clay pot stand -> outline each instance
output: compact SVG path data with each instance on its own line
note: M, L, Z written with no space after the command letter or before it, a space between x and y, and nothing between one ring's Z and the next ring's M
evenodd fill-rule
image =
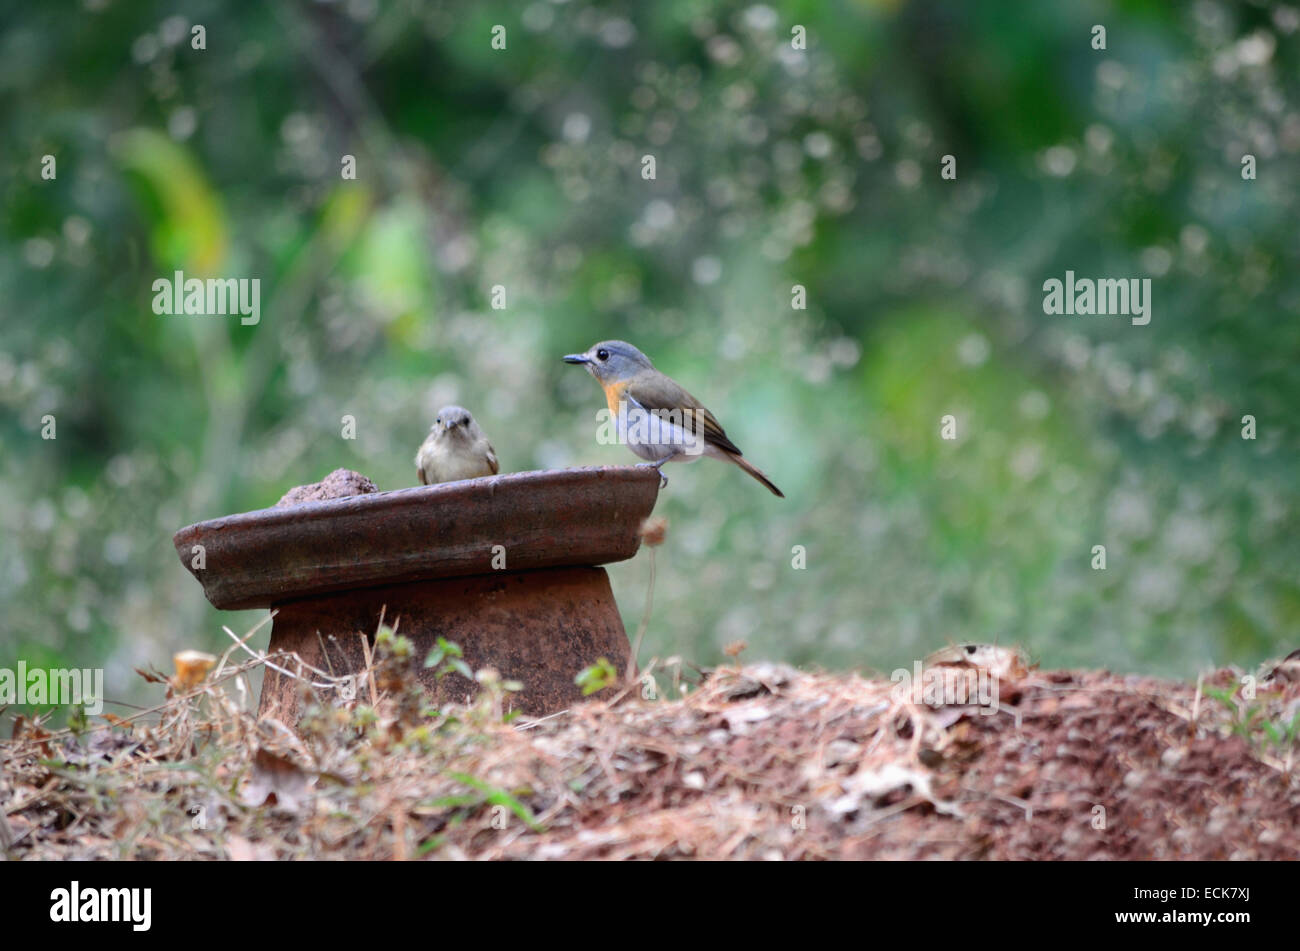
M464 701L477 689L473 682L455 673L439 679L421 664L440 636L459 644L472 671L490 667L524 685L513 705L530 716L564 709L582 698L573 677L603 655L623 673L631 650L603 565L633 557L640 544L639 527L653 509L660 485L655 470L635 467L602 467L519 473L265 509L200 522L177 531L173 540L181 561L200 582L209 601L219 609L275 608L269 652L294 652L307 663L342 677L364 670L363 638L372 644L381 617L414 643L420 684L433 702ZM296 725L301 691L295 679L266 668L258 713ZM203 546L205 568L192 568L197 545Z

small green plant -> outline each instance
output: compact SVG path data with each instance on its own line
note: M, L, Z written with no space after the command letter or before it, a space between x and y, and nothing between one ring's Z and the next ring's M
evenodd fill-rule
M68 721L68 728L79 740L90 727L90 721L84 703L74 705L69 712Z
M583 697L589 696L599 691L615 685L618 680L617 671L609 660L602 656L594 664L583 669L575 678L575 682L581 689Z
M1270 744L1277 747L1284 748L1294 745L1300 740L1300 712L1296 712L1289 723L1281 725L1265 718L1260 724L1260 728L1264 733Z
M375 642L376 652L381 656L404 660L410 657L413 650L413 643L404 636L396 635L394 629L387 625L381 625L376 634Z
M472 792L465 794L442 797L431 801L426 805L441 809L465 809L474 810L484 805L502 806L509 810L535 832L543 832L543 827L537 822L529 808L507 790L492 785L471 775L459 772L452 772L447 774L451 778L471 788Z
M1266 705L1261 701L1246 702L1239 697L1233 688L1203 687L1205 695L1219 702L1226 710L1230 717L1228 727L1232 734L1240 736L1260 753L1272 748L1285 749L1294 745L1300 740L1300 710L1288 722L1282 721L1275 722L1269 715Z
M435 678L440 679L451 673L458 673L467 678L473 680L475 675L463 659L463 652L459 645L439 636L434 647L429 652L424 663L425 668L436 668Z

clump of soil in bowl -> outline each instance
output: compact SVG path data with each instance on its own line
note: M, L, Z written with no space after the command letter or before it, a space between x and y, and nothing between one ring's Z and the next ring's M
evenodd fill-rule
M369 479L360 473L350 470L341 468L333 471L324 479L319 482L292 488L277 502L276 507L288 506L317 501L321 501L377 492L377 486Z

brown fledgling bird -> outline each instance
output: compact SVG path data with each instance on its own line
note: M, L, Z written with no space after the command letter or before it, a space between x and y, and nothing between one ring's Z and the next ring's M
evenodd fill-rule
M415 457L420 483L427 485L456 481L498 474L499 468L498 459L492 446L470 412L462 407L451 405L440 410L435 422Z
M633 345L624 341L610 340L596 344L584 353L565 355L564 362L585 366L603 388L611 415L618 421L618 438L656 470L669 461L694 461L703 455L735 464L769 489L776 496L784 498L784 494L765 474L743 457L741 451L729 438L713 414L675 381L654 368L649 358Z

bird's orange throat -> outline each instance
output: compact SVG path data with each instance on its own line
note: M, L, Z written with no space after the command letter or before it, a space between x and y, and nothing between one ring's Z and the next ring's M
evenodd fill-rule
M626 381L610 383L602 384L607 400L607 404L610 411L613 416L617 417L619 413L619 405L623 398L628 385Z

